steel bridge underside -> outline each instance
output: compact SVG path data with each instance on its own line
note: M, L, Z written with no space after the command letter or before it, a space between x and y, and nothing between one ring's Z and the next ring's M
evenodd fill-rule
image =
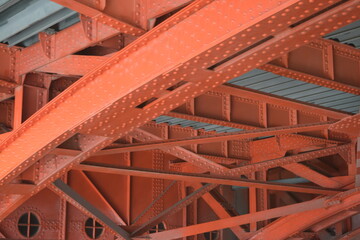
M288 239L358 239L360 235L360 49L360 3L356 0L172 0L30 0L26 2L15 0L0 0L0 238L21 239L194 239L202 240L227 239L271 240Z

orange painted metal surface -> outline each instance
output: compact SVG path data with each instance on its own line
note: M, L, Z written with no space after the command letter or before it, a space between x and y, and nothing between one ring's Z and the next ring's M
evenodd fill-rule
M16 239L195 239L201 240L226 239L325 239L333 234L339 239L349 239L359 234L356 218L359 211L358 169L356 163L359 155L360 116L233 85L225 82L257 68L302 81L358 95L360 71L359 50L321 37L358 19L360 8L359 1L251 0L179 0L175 1L161 0L98 0L55 0L53 1L80 13L80 22L52 35L41 31L38 43L25 48L0 46L0 237ZM228 127L240 132L219 133L177 125L159 124L152 120L162 115L185 121Z

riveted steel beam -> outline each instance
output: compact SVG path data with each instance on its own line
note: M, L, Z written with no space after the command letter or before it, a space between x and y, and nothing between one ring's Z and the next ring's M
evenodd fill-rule
M355 188L344 193L342 193L330 200L331 205L329 207L325 207L297 214L290 215L279 219L271 224L265 227L259 231L250 239L253 240L261 238L272 239L277 239L281 240L287 238L293 234L306 229L317 223L345 210L355 207L360 204L359 197L359 189Z
M360 72L360 50L344 44L329 40L323 39L318 39L286 55L281 58L267 64L263 65L260 69L275 73L275 74L330 88L358 95L360 94L360 85L358 80ZM303 61L307 61L306 65ZM351 70L352 74L348 74Z
M214 155L204 154L196 154L203 158L208 159L216 163L229 164L237 164L241 162L248 161L247 159L232 158L226 157L222 157ZM57 148L52 151L52 154L57 155L72 156L76 156L82 152L78 150L77 150L61 148ZM95 156L103 156L111 154L117 154L116 147L110 149L114 152L110 153L109 149L107 149L100 151L95 154ZM181 165L183 163L172 163L173 165L175 164L179 164ZM119 153L122 151L120 148Z
M0 87L1 87L0 91L7 93L3 90L9 89L8 90L16 88L18 85L16 83L0 79ZM12 94L14 93L12 92L7 92Z
M142 0L104 0L96 2L92 1L84 1L80 2L73 0L51 0L80 13L86 16L90 17L119 30L119 31L123 30L124 21L119 21L124 19L128 23L143 29L149 29L153 28L155 24L158 24L157 19L165 15L178 10L191 2L191 0L174 0L170 2L163 0L157 0L154 2L149 2ZM121 5L121 8L117 7Z
M335 124L333 124L328 128L332 131L337 132L344 133L349 136L350 136L355 139L356 138L360 136L360 113L353 116L349 116L349 117L343 119Z
M359 73L359 65L360 53L359 49L354 48L350 46L333 41L324 39L317 39L308 44L303 46L296 50L285 55L278 59L259 67L260 69L271 72L278 75L338 90L358 95L360 92L360 86L357 80L359 76L356 74L349 75L346 67L351 68L353 73ZM44 69L39 69L39 71L48 71L63 74L65 73L73 75L82 75L91 70L90 65L86 66L80 57L71 57L71 60L78 64L76 68L71 68L70 58L54 63L49 66L45 66ZM97 58L94 56L88 56L87 59L90 62L97 62L106 61L108 57ZM347 65L341 65L343 59L347 59ZM304 61L310 61L316 62L313 64L305 64ZM85 68L89 69L86 72Z
M190 101L178 108L166 114L167 116L222 126L243 129L255 129L270 126L275 126L287 124L297 124L299 118L301 123L307 119L313 121L326 121L326 119L340 119L350 115L346 113L317 106L310 104L292 100L269 94L264 93L230 84L226 84ZM96 67L106 57L90 56L79 56L73 55L61 59L40 69L45 72L52 72L73 75L81 75ZM213 106L213 110L205 110L209 101L211 101ZM276 118L280 113L284 118ZM245 111L253 113L246 115Z
M159 138L151 134L146 133L143 137L139 138L138 139L142 141L147 140L147 141L155 139L159 139ZM208 168L212 172L218 172L219 169L221 173L221 169ZM230 174L230 175L232 174L231 170L227 171L223 173L227 175ZM180 154L179 157L183 159L186 154ZM175 154L177 152L173 151L168 152L171 154ZM306 156L300 156L300 158L301 158L305 157L303 160L305 161L306 159ZM310 137L310 139L312 139L317 141L320 139L314 138L314 139ZM238 175L243 173L237 172L233 173ZM285 147L285 146L289 147L288 143L283 146ZM189 157L186 157L185 160L189 160ZM291 160L286 158L285 159L286 161L284 162L287 162L287 160ZM292 135L290 136L286 136L289 137L293 137ZM311 159L311 157L308 159L307 160ZM337 152L337 150L334 151ZM205 164L204 166L206 166Z
M98 209L116 224L119 225L126 225L125 222L113 208L99 190L84 172L80 171L71 171L70 173L77 183L78 185L72 187L73 190L79 193L83 197L91 204ZM80 188L77 186L81 186Z
M358 205L360 197L358 190L353 195L342 197L340 202L337 198L339 196L331 197L330 199L322 198L291 205L258 212L254 213L241 215L236 217L208 222L162 232L150 234L146 237L153 239L179 238L216 230L226 228L233 226L255 222L292 214L294 220L300 215L311 215L308 213L323 212L326 214L331 214L340 210ZM285 239L281 236L288 236L291 234L271 235L264 234L262 229L258 234L250 239L261 239L258 237L265 237L265 239ZM292 228L296 228L298 224L294 222ZM288 233L289 231L279 228L280 232L282 230ZM315 214L312 218L318 218ZM291 226L290 223L285 226ZM348 193L355 191L351 190ZM274 225L272 223L269 227Z
M326 122L324 123L305 124L283 127L279 127L263 129L243 131L232 133L222 133L218 134L192 137L193 138L177 139L172 139L155 141L151 141L143 143L138 143L130 144L126 146L115 149L103 150L102 153L109 152L109 154L132 151L139 151L155 149L160 148L164 148L194 144L209 143L214 142L218 142L230 140L249 139L258 137L285 134L297 132L302 132L318 130L326 129L332 122ZM139 129L130 135L136 138L139 138L141 134L147 134L140 130Z
M310 104L298 101L291 99L291 100L286 98L249 89L244 87L236 86L232 84L226 84L222 86L218 86L215 91L228 94L239 97L247 99L251 99L255 101L265 102L273 105L285 108L289 108L299 112L309 113L310 112L316 112L316 114L322 115L331 118L337 119L341 119L349 115L348 113L332 110L324 108Z
M119 20L119 17L125 17L126 15L125 9L128 10L127 6L136 5L131 1L124 1L120 2L118 1L115 3L123 7L115 8L121 11L120 12L118 17L111 16L108 14L104 13L104 9L106 8L106 4L111 5L110 1L101 1L104 3L103 6L90 6L81 2L73 0L51 0L57 3L91 18L93 20L109 26L121 32L128 33L127 29L131 28L131 29L135 30L134 34L139 35L143 34L145 31L138 27L133 26L123 21ZM135 24L135 21L132 22Z
M20 75L30 72L55 61L86 48L92 46L96 43L108 39L121 33L125 33L138 36L144 33L144 31L125 23L121 23L121 29L120 31L99 22L95 19L83 19L83 21L52 35L46 35L42 34L41 41L31 46L24 49L16 58L16 73ZM118 23L121 22L117 20Z
M340 152L345 151L349 148L349 144L339 146L326 148L319 150L312 151L291 156L275 159L265 161L246 165L236 168L230 170L231 173L243 174L247 174L255 171L266 170L272 168L300 162L315 159L321 157L332 155L336 154Z
M107 227L107 229L114 233L116 235L127 240L131 240L129 233L124 230L109 218L92 205L70 187L58 178L50 187L51 190L63 198L67 199L67 201L76 207L79 208L88 213L88 215L95 217L100 223Z
M36 190L40 190L65 171L128 132L150 120L172 109L190 99L220 84L235 75L240 75L261 64L264 58L272 59L305 43L309 40L340 26L332 22L337 21L338 12L346 12L344 23L353 21L358 11L356 1L339 2L339 4L327 3L315 9L314 2L292 1L284 1L279 6L279 1L267 1L266 4L255 1L248 1L245 5L239 2L207 1L198 1L179 12L155 29L146 34L122 51L116 54L105 64L82 78L35 115L13 133L1 147L0 159L3 167L0 173L0 185L7 184L16 176L61 143L77 133L106 137L103 141L99 141L68 162L41 181ZM231 20L226 28L210 26L202 20L205 15L217 22L225 14ZM271 17L273 22L282 23L260 33L252 30L267 23ZM291 12L302 12L301 19L290 19ZM187 44L179 44L178 39L192 43L192 47L188 49ZM19 145L26 146L21 153L15 154ZM243 35L250 38L248 42L238 41ZM221 52L232 58L223 57L219 62L218 57ZM326 9L322 14L310 17L321 9ZM201 31L206 31L213 34L204 36ZM243 16L239 17L238 9L242 9ZM254 6L264 8L254 12ZM96 89L97 98L91 97ZM52 128L48 125L56 124L58 128ZM42 129L49 129L45 135ZM179 80L184 81L179 88ZM327 31L321 27L326 24ZM12 204L10 200L5 208ZM154 54L153 49L160 49ZM59 116L67 116L60 120ZM296 27L289 28L294 23ZM164 49L164 43L169 44ZM171 58L164 58L165 54ZM183 34L187 31L192 34ZM28 141L34 144L27 145ZM34 66L24 61L29 66ZM281 49L286 46L286 50ZM105 122L106 127L102 127ZM32 139L37 139L35 143Z
M137 19L138 23L145 29L149 29L153 28L157 23L158 25L157 19L158 19L165 15L174 13L180 9L193 1L194 0L175 0L168 2L170 1L164 0L157 0L156 2L152 2L152 4L145 4L148 2L145 0L136 0L138 1L134 1L140 6L139 12L140 12L139 16L141 18Z
M220 219L222 218L226 218L234 216L230 214L220 202L216 199L209 193L205 193L202 197L202 198L209 206ZM239 226L233 226L235 227L231 227L230 229L235 235L237 237L240 239L247 235L246 234L244 230ZM197 189L201 187L201 183L200 183L193 182L189 184L195 189Z
M226 117L218 113L219 116L214 117L215 111L211 112L212 118L208 116L203 111L199 113L184 106L180 108L181 110L175 110L165 115L169 116L186 119L195 121L204 122L217 125L243 129L255 129L265 126L258 120L263 119L266 125L268 117L271 117L276 113L266 112L263 117L260 110L258 116L254 116L250 120L235 113L235 106L242 103L244 106L251 107L255 110L261 108L261 104L265 104L265 108L282 107L284 111L289 111L289 117L297 114L301 117L311 114L315 114L324 117L339 119L349 115L346 113L321 107L306 103L285 98L230 84L224 86L220 86L207 94L214 102L217 98L220 105L225 103L221 98L229 97L229 108L231 119L226 119ZM38 71L57 73L67 75L78 75L80 76L85 74L95 67L108 59L108 57L102 56L81 56L71 55L40 68ZM193 109L203 109L204 101L200 100L205 97L203 96L193 100ZM285 69L283 72L275 72L276 74L285 75L292 78L297 79L296 77L284 74ZM260 68L270 65L274 67L281 68L280 66L274 66L269 63ZM331 86L336 85L336 81L331 80ZM344 89L336 89L338 90L345 91Z
M20 75L25 74L61 58L86 48L98 42L119 34L118 31L110 27L97 22L92 23L96 26L97 32L96 38L90 39L83 32L83 27L81 23L78 23L53 35L47 35L43 41L23 49L16 59L16 72ZM48 43L45 47L49 52L48 54L44 51L44 43ZM129 27L128 31L133 31L133 29Z
M132 225L136 224L141 218L145 216L147 212L153 208L156 203L162 199L171 188L173 186L178 182L174 180L174 181L171 182L162 193L159 194L147 207L134 219L131 224Z
M343 143L343 142L302 135L294 134L284 134L277 136L277 141L280 148L285 150L300 149L302 148L319 146L320 147L338 145ZM237 164L244 161L249 161L251 157L250 151L246 157L241 158L231 157L224 157L218 156L211 154L204 154L198 153L197 155L208 159L217 163L233 164ZM125 144L113 143L109 147L104 149L100 151L95 154L97 156L101 156L120 153L125 151L124 149L129 145ZM143 130L134 130L138 133L137 135L137 139L145 143L147 142L167 140L169 137L163 139ZM73 149L57 148L52 151L52 154L58 155L75 156L81 153L81 151ZM185 129L178 126L167 125L164 123L158 125L154 123L150 123L145 126L149 126L151 130L157 126L161 126L165 128L170 132L177 132ZM193 136L210 136L216 133L210 132L204 132L203 134L201 130L191 130L191 132L194 132ZM193 145L191 149L186 151L196 151ZM244 147L249 140L243 141ZM177 139L173 137L169 139ZM252 150L257 152L257 149ZM229 141L227 144L231 144ZM187 130L190 131L189 127Z
M261 181L237 178L231 178L223 176L222 177L203 174L189 173L183 173L168 171L153 170L149 169L132 168L122 167L105 166L90 164L80 164L75 168L84 171L92 171L106 173L112 173L135 176L153 178L157 178L173 180L185 181L189 181L209 183L217 184L222 185L227 185L247 187L252 187L276 190L285 191L303 192L308 193L330 195L337 193L342 190L328 189L315 187L311 187L296 185L276 183Z
M8 94L13 94L13 90L18 84L15 83L16 74L15 73L16 63L16 59L18 56L20 49L19 47L10 47L4 44L0 44L0 58L2 59L0 67L0 89L5 88L9 91L11 90L11 92L6 92ZM0 94L5 92L1 90L0 90Z
M136 236L140 235L146 232L152 227L166 219L168 217L185 207L195 200L199 198L204 194L210 191L216 187L218 185L214 184L205 184L190 194L162 212L158 215L152 218L133 231L131 234L133 237Z
M207 170L211 172L221 171L225 171L229 169L220 164L210 160L205 157L201 156L182 147L174 146L176 147L165 148L161 148L161 150L165 151L165 152L173 155L203 169L203 170ZM128 134L131 136L140 141L145 141L150 139L155 140L159 140L159 141L163 140L163 139L155 135L141 129L138 129L134 131L135 132Z
M238 176L244 174L248 174L255 171L260 171L275 167L283 166L289 164L295 163L335 154L348 152L350 144L336 146L325 148L319 150L315 150L291 156L277 158L269 160L269 156L260 162L253 163L247 162L240 163L240 167L230 169L225 167L206 158L199 156L199 155L181 147L165 147L159 148L164 151L179 158L191 163L196 166L200 167L201 169L209 171L215 174L222 175ZM140 141L163 140L163 139L144 130L138 129L129 135ZM286 135L285 140L280 137L280 146L283 141L283 145L281 148L285 151L293 148L292 144L287 144ZM306 141L303 146L314 144L310 141ZM301 144L300 139L297 139L298 144ZM117 149L116 149L111 153L116 153ZM290 135L291 138L294 135Z
M296 163L286 165L282 167L298 176L299 176L309 180L320 186L325 187L335 188L339 188L343 186L343 184L325 176L321 174L302 164Z
M33 190L35 186L34 184L17 183L13 183L11 184L4 186L6 187L1 188L1 192L4 194L9 194L7 195L16 194L28 194Z
M54 73L64 75L82 76L88 73L88 72L104 63L107 60L111 57L103 56L97 56L75 55L69 55L55 61L45 65L35 70L39 72Z

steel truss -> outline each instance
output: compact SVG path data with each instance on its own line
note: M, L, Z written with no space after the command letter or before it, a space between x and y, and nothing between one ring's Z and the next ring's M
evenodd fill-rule
M314 239L333 226L338 240L360 235L355 221L350 220L359 213L359 179L356 161L359 157L360 116L225 83L256 68L294 79L356 95L360 95L360 52L356 49L321 37L358 19L360 8L359 1L253 0L249 1L221 0L179 0L173 1L117 0L52 0L79 13L81 22L54 34L40 33L38 43L25 48L0 45L0 237L18 238L20 233L13 231L22 212L35 212L42 225L41 238L78 239L86 237L83 228L104 229L102 238L139 239L232 239ZM222 133L193 128L193 122L225 127L232 132ZM160 116L175 118L188 127L152 121ZM92 226L83 225L89 217L95 219ZM239 203L247 206L245 210L239 208Z

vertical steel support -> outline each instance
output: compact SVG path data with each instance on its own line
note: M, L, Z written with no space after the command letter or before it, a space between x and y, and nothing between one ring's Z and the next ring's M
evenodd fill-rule
M22 118L23 102L23 98L24 88L23 86L19 86L15 88L15 97L14 116L14 121L13 123L14 127L12 128L16 129L19 128L22 122Z

